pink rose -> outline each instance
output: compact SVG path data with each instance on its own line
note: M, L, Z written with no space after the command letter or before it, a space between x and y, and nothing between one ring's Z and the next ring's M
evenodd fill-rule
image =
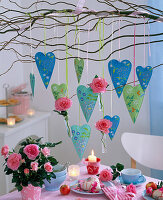
M137 186L133 185L133 183L132 183L126 187L126 191L129 192L136 194L136 187Z
M7 164L8 168L9 168L14 171L18 169L19 168L21 159L22 159L21 154L14 153L10 155L9 156L7 162Z
M113 177L111 170L105 169L101 171L99 176L99 180L101 181L108 182L106 181L110 181L114 178Z
M39 154L39 149L38 145L34 144L30 144L28 145L24 148L24 152L30 160L35 160L36 158Z
M38 169L38 163L36 162L32 162L31 165L32 170L31 168L32 171L37 171Z
M93 91L93 93L102 93L106 92L106 88L108 84L105 79L98 77L99 78L94 78L91 84L90 85L90 86Z
M49 163L51 162L48 162L44 164L44 168L46 172L52 172L53 170L53 168L51 164Z
M50 154L50 149L46 147L45 148L41 150L41 151L45 157L49 156Z
M55 101L55 109L58 111L65 111L69 109L72 105L72 101L68 98L67 97L63 97L58 99Z
M29 169L27 168L24 169L24 174L28 175L29 173Z
M4 145L1 149L1 155L5 157L3 158L6 158L9 152L9 147L6 145Z
M99 120L98 123L97 121L95 125L96 129L104 133L108 134L109 132L109 128L113 127L112 126L112 122L110 120L104 119Z
M150 196L152 196L153 191L152 187L148 187L146 191L146 194Z

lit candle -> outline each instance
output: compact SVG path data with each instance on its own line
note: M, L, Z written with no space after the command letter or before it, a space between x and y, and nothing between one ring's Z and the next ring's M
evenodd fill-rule
M80 174L80 167L77 165L70 165L68 168L68 174L70 179L73 180L77 180Z
M27 114L29 117L33 117L35 114L35 110L33 109L28 109Z
M97 160L96 155L95 157L94 152L93 149L91 155L88 156L88 161L91 162L96 162Z
M7 126L10 127L14 127L15 125L15 118L7 118Z

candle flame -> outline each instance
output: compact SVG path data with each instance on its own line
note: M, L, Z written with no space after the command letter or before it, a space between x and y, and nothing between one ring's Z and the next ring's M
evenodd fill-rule
M91 155L94 156L94 151L92 149Z

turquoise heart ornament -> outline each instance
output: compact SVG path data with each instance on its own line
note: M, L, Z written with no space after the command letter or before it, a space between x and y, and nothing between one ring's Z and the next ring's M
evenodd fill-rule
M115 89L116 89L116 92L119 98L120 98L121 95L123 91L123 89L126 84L130 74L132 66L131 62L128 60L124 60L121 62L118 61L118 60L112 59L114 60L109 61L108 66L109 73L111 77L112 81L113 84Z
M55 64L55 56L52 52L48 52L46 55L41 52L37 52L39 53L36 53L35 58L36 64L42 80L46 89L47 89L48 86L52 75Z
M90 87L88 88L84 87L86 86L81 85L79 86L78 86L77 90L77 94L80 105L84 115L87 122L89 122L91 116L95 106L98 96L98 94L97 93L93 93L92 89Z
M76 151L80 159L81 160L83 156L85 150L89 139L90 137L91 129L89 125L86 124L82 126L75 125L71 126L72 136L72 141Z
M111 140L114 138L116 131L119 125L120 119L120 117L116 115L112 117L111 117L108 115L107 115L103 118L109 120L112 122L112 126L113 127L109 128L109 136Z
M136 73L140 84L143 90L145 91L150 81L152 74L153 70L151 66L148 66L144 68L142 66L138 66L136 69Z
M35 85L35 75L31 73L30 74L30 82L32 93L33 98L34 97L34 93Z

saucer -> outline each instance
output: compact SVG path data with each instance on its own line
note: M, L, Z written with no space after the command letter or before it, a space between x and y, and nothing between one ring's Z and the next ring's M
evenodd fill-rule
M138 186L146 182L146 178L142 175L143 176L143 180L142 181L137 183L133 183L133 185ZM127 183L126 182L125 184L121 176L118 177L118 178L121 184L127 185L131 185Z

